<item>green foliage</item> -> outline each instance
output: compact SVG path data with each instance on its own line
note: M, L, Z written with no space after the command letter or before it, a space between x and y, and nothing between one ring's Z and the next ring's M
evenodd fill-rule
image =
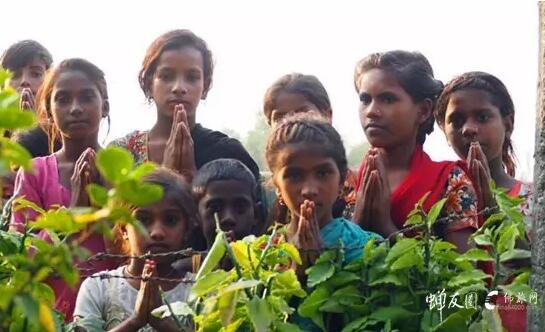
M493 188L500 211L488 218L485 225L471 237L488 248L472 248L463 254L458 253L455 246L436 237L433 230L445 200L437 202L427 214L422 207L424 197L410 214L405 225L417 230L417 236L410 238L398 238L394 245L387 241L377 244L370 241L364 249L363 257L344 266L335 257L340 251L328 251L322 254L316 264L307 270L308 286L315 287L298 308L299 315L310 319L324 330L331 330L325 323L336 317L344 327L343 331L466 331L470 328L476 331L494 330L501 325L498 315L485 310L482 306L463 308L448 305L457 292L457 304L464 306L464 296L472 291L480 299L479 304L483 304L485 295L491 290L499 288L512 294L520 292L527 294L531 291L528 285L528 272L523 270L507 273L502 263L514 259L523 259L530 256L527 250L515 249L515 241L524 237L519 198L509 198L504 192ZM495 273L492 277L488 275L473 264L479 261L494 262ZM445 295L442 309L430 307L442 291ZM517 276L510 284L497 287L500 278ZM486 281L490 277L495 281L489 286Z
M226 331L284 331L295 327L286 320L295 309L288 304L293 297L303 297L307 295L302 288L292 267L296 263L302 263L297 249L285 241L283 236L274 231L272 235L266 235L256 238L251 236L239 241L228 243L224 233L218 229L218 234L206 262L202 265L195 283L192 289L192 304L195 314L194 319L197 331L221 330ZM234 266L231 270L214 269L224 264L226 257Z

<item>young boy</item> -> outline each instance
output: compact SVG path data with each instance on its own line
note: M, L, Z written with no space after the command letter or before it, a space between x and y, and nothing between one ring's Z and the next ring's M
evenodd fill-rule
M258 204L256 203L257 183L253 173L241 162L234 159L217 159L202 166L198 171L192 185L202 223L202 231L208 248L213 243L216 232L214 213L218 213L220 228L227 233L230 240L239 240L250 234L256 234L263 231L262 226L258 222Z

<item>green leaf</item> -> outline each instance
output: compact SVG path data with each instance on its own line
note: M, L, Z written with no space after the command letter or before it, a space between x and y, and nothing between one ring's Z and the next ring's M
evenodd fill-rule
M76 233L80 231L86 227L86 224L80 223L76 223L66 208L61 208L57 210L50 210L38 217L38 219L34 222L29 223L30 226L39 229L46 229L67 235Z
M441 251L445 251L456 250L457 246L449 242L440 240L439 240L432 242L432 253L436 253Z
M353 285L349 285L344 287L337 290L331 294L330 298L334 298L338 300L342 304L348 306L353 306L359 304L363 304L364 300L365 300L362 295L360 289Z
M321 286L317 288L299 305L298 312L302 317L310 318L313 322L324 330L325 330L323 320L322 314L319 309L328 299L330 294L326 287Z
M35 125L36 121L36 115L31 111L24 111L20 109L18 105L14 105L4 108L0 109L0 128L12 130L19 129L27 129L31 128Z
M335 266L328 262L322 262L311 267L306 271L308 275L307 284L310 287L314 287L330 278L335 272Z
M106 180L114 184L117 184L128 177L129 173L132 169L134 164L133 159L130 153L124 149L116 147L108 147L108 148L101 150L97 153L97 167Z
M223 294L232 292L240 290L247 288L251 288L261 284L261 280L255 280L251 279L253 280L240 280L236 282L232 283L228 286L222 289L218 292L218 296L222 296Z
M116 188L120 198L126 202L132 205L139 206L145 206L158 201L162 198L163 194L163 190L161 186L154 184L148 183L144 183L133 180L127 180L129 181L124 181L118 184L117 188Z
M248 308L248 313L251 321L254 327L256 332L265 332L269 331L269 327L271 323L275 317L271 311L268 303L266 299L262 299L257 297L253 297L247 304Z
M297 325L289 323L279 322L275 322L276 330L278 332L304 332L304 331L300 329Z
M14 301L18 308L22 310L24 317L28 319L30 325L39 325L39 308L37 300L33 298L28 294L20 294L16 295Z
M504 331L497 307L493 309L495 310L484 310L482 311L483 321L484 325L485 325L483 330L489 332L502 332Z
M452 288L470 283L483 282L481 281L489 276L482 271L477 269L466 271L460 273L455 276L447 283L448 287Z
M370 318L366 316L357 319L351 322L343 328L341 332L357 332L362 331L362 329L369 319Z
M226 251L226 245L223 236L223 232L217 232L215 239L206 256L204 261L201 266L195 278L196 278L197 282L204 276L214 269L224 256Z
M416 225L420 225L424 223L424 218L420 212L418 211L417 213L413 213L409 215L403 226L406 227Z
M387 284L392 284L398 286L402 286L403 284L402 280L397 275L392 273L389 273L369 283L370 286L373 286Z
M413 250L411 250L403 255L394 262L389 268L393 271L403 269L410 267L416 266L420 266L423 264L423 260L422 256L418 254Z
M286 242L279 244L279 248L285 251L286 251L289 256L296 264L301 265L302 263L298 249L292 244L287 242Z
M226 327L230 324L234 314L237 301L237 296L238 292L236 290L229 292L224 292L219 296L218 301L218 310L219 310L222 323L222 326Z
M344 286L349 283L355 281L359 281L360 277L355 273L346 271L340 271L336 273L329 279L328 284L333 287L336 288Z
M173 314L177 316L184 316L193 315L194 313L193 311L186 302L177 301L177 302L170 303L170 305L172 312L169 309L167 305L160 306L152 311L151 313L154 317L161 318L165 318L169 317Z
M23 167L26 171L30 171L32 168L32 157L28 151L23 147L19 144L4 137L0 137L0 159L3 164L2 167L5 169L9 169L13 165L17 165Z
M473 236L473 240L477 245L482 246L492 246L493 244L491 240L489 235L485 234L481 234L474 237Z
M503 285L497 286L506 293L513 294L511 295L516 295L521 293L523 294L525 299L528 299L529 295L533 292L532 288L527 284L521 283L512 283L508 285Z
M145 163L138 165L129 175L130 178L136 180L140 180L144 177L152 172L157 168L157 164L153 162L145 162Z
M509 226L500 234L500 237L498 241L498 253L502 253L506 251L514 249L515 244L516 236L518 236L518 232L517 225L513 224Z
M457 258L456 261L493 261L493 259L487 251L482 249L475 248L468 250L468 251Z
M101 186L94 183L92 183L88 185L86 189L92 204L96 206L100 206L103 207L107 204L108 198L108 190L105 188Z
M389 251L387 256L385 260L388 264L392 262L404 254L408 251L416 247L418 243L417 239L411 238L406 238L399 240Z
M12 75L10 71L6 69L0 67L0 89L5 86L6 82Z
M192 293L199 297L203 296L213 291L217 290L219 284L224 283L229 281L231 273L221 270L215 270L197 279L191 290Z
M507 261L514 260L523 259L527 259L531 258L531 252L527 250L519 249L513 249L505 252L500 255L500 262L503 263Z
M396 322L406 320L418 315L418 312L412 312L400 306L389 306L385 307L380 307L373 311L369 317L370 319L374 319L385 322L389 320Z
M438 332L453 332L464 331L467 327L468 321L475 312L475 309L470 309L462 308L451 314L447 317L438 325L431 331Z
M281 273L274 277L273 281L272 294L279 296L288 296L293 295L301 298L306 296L306 292L303 290L294 270L290 269Z
M429 229L431 228L437 219L440 214L447 199L443 198L432 206L427 215L427 224Z
M519 274L510 284L528 284L530 274L529 270L528 272L524 272Z

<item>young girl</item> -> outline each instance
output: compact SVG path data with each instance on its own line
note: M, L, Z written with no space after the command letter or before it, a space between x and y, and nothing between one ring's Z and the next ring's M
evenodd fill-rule
M285 117L291 114L306 112L314 112L322 115L331 123L332 115L332 110L330 100L327 91L319 80L314 75L306 75L299 73L293 73L282 76L270 86L266 92L264 99L263 111L269 125L274 126Z
M111 144L128 149L133 155L138 164L150 160L170 168L184 175L190 182L196 170L209 161L221 158L233 158L242 161L258 179L260 169L243 147L240 142L221 133L207 129L196 122L196 113L200 100L205 99L212 83L213 65L212 54L205 42L189 30L175 30L166 33L157 38L147 50L139 76L139 83L147 99L154 102L157 112L157 120L151 130L133 132L122 138L115 140Z
M102 183L95 165L95 151L99 150L98 135L101 120L109 115L109 104L106 83L103 72L93 64L83 59L69 59L62 62L47 74L43 85L38 94L38 113L42 123L47 124L49 140L50 143L55 141L55 137L60 136L63 148L49 156L33 158L33 174L21 170L17 175L15 183L15 192L44 209L48 209L57 206L86 206L90 204L85 188L89 183ZM67 319L71 318L77 291L70 288L58 279L53 279L49 282L56 294L56 308L64 313ZM22 231L27 221L36 219L37 213L29 208L14 212L11 230ZM105 251L105 243L101 235L92 235L81 244L93 253ZM101 262L97 266L102 269L109 267L111 263Z
M151 315L152 310L163 305L159 287L165 292L164 296L169 303L186 300L192 284L178 280L189 277L184 273L173 268L172 264L177 257L158 257L154 260L132 259L127 264L110 271L104 271L87 278L83 283L78 294L74 316L76 321L82 318L92 318L88 323L81 322L84 327L91 323L95 329L107 331L179 331L173 319L158 319ZM122 240L125 253L132 256L140 256L148 253L157 254L180 250L186 248L192 236L194 230L199 224L198 212L189 187L181 178L172 171L165 168L159 168L143 179L147 182L163 187L163 198L159 202L135 209L133 214L147 230L148 234L142 234L131 225L121 227ZM145 279L155 277L167 279L159 281Z
M490 179L494 180L497 186L508 189L508 196L524 196L523 212L528 237L531 238L532 222L529 205L531 201L532 185L521 181L514 178L515 171L514 154L511 140L511 136L514 126L514 104L505 85L497 78L490 74L482 72L469 72L454 78L448 83L439 98L435 111L435 116L438 124L445 133L447 140L461 159L467 160L476 186L477 192L485 207L491 207L495 205L489 189ZM526 310L504 310L500 309L500 315L504 326L509 331L515 331L526 330ZM524 265L529 266L529 261L512 263L519 266ZM501 303L505 298L499 297L496 303Z
M278 200L287 207L290 213L290 222L288 226L288 239L302 250L303 267L312 265L317 255L317 250L333 247L340 247L341 243L346 248L345 259L349 262L361 256L363 252L361 248L373 237L381 238L375 234L365 231L345 218L333 218L332 207L341 191L343 181L347 171L347 162L342 141L335 129L321 117L317 117L310 114L300 114L287 118L275 127L268 140L266 151L266 159L271 170Z
M312 75L306 75L299 73L293 73L282 76L269 87L265 94L263 106L263 111L269 125L273 128L287 116L298 113L314 113L323 116L330 124L332 121L332 109L328 93L318 78ZM333 216L338 217L345 216L351 218L351 211L344 210L353 203L353 189L355 185L355 176L349 168L347 174L343 188L343 193L333 206ZM272 205L267 207L273 212L270 215L272 221L286 221L287 215L287 210L283 207L279 206L274 199L269 199Z
M435 111L437 123L445 133L447 140L461 159L467 160L472 175L476 184L476 189L485 206L492 206L489 188L489 182L492 178L498 187L507 188L510 196L522 196L526 198L524 209L527 214L532 190L531 184L514 179L515 170L514 153L511 140L511 136L514 126L514 105L507 89L501 81L493 75L482 72L468 72L455 78L448 83L439 98ZM531 218L525 218L526 226L529 235L531 230Z
M442 83L434 78L432 69L426 58L421 53L402 51L371 54L358 63L355 71L354 82L361 102L359 113L362 127L372 148L365 157L360 169L356 207L354 221L386 237L402 229L407 216L421 198L429 192L423 207L427 210L441 198L446 197L447 201L441 214L445 221L437 224L439 235L458 246L459 251L466 251L469 235L478 227L477 206L474 188L461 163L432 161L424 151L422 147L428 134L433 130L433 108L437 97L442 89Z

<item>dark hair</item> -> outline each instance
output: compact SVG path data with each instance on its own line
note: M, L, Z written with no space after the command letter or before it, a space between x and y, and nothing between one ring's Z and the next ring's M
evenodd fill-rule
M339 134L330 123L321 117L308 113L301 113L289 116L282 120L279 125L275 127L268 139L266 150L266 159L270 170L274 173L278 164L277 156L280 151L289 144L304 143L317 144L320 148L320 150L325 156L330 157L334 160L339 170L341 176L340 181L343 182L347 172L347 160L343 143Z
M160 57L165 51L179 49L185 47L193 47L201 53L203 61L204 89L202 96L204 100L212 84L213 68L213 59L212 54L205 41L196 35L192 31L185 29L179 29L173 30L163 34L153 41L146 52L139 75L139 84L147 99L151 101L151 83L157 68L158 62Z
M92 63L84 59L78 58L67 59L58 64L55 68L47 73L43 83L38 92L36 97L37 103L37 112L40 123L48 135L50 152L53 153L55 149L55 143L59 135L58 128L52 123L51 104L51 97L54 86L60 74L69 71L79 71L85 74L89 80L96 84L98 90L102 98L106 103L103 112L103 117L108 117L108 127L110 124L108 98L107 87L104 72Z
M359 94L360 82L363 74L372 69L380 69L395 77L404 90L409 94L414 102L419 102L428 99L432 102L432 107L434 106L437 99L442 90L443 86L442 82L434 78L433 70L429 62L425 56L418 52L412 52L401 50L397 50L380 53L374 53L364 58L357 63L354 75L354 82L356 90ZM430 117L422 124L418 130L417 139L417 144L424 144L427 135L433 132L434 118L432 113Z
M221 158L208 162L199 169L193 181L192 186L193 194L196 200L198 201L204 197L207 188L210 183L214 181L233 180L241 182L247 185L251 189L252 197L255 201L257 194L257 183L255 177L248 167L238 160L227 158Z
M11 71L19 70L28 64L35 58L37 58L43 61L47 70L52 65L52 57L48 50L42 45L36 41L32 40L22 40L12 45L4 52L0 58L0 66Z
M327 91L318 78L312 75L306 75L299 73L291 73L281 77L272 84L265 93L263 110L269 124L271 123L271 115L276 106L276 97L282 92L302 95L309 101L316 105L320 111L325 112L331 111L331 103Z
M200 217L198 213L198 209L192 195L190 185L179 175L170 169L163 167L158 167L153 171L144 177L142 182L159 185L163 190L163 200L167 197L171 197L175 203L182 211L187 222L187 231L184 238L184 247L191 247L195 230L200 226ZM115 235L115 246L123 252L127 253L126 243L121 236L121 228L116 225Z
M502 117L513 115L513 124L515 111L512 99L505 85L496 77L490 74L483 72L475 71L465 73L456 77L447 83L443 91L439 97L434 112L437 123L442 127L444 124L446 111L450 97L454 92L464 90L480 90L488 93L491 103L499 109ZM506 171L510 176L514 176L516 168L514 151L510 137L506 136L502 148L502 159L503 165Z

